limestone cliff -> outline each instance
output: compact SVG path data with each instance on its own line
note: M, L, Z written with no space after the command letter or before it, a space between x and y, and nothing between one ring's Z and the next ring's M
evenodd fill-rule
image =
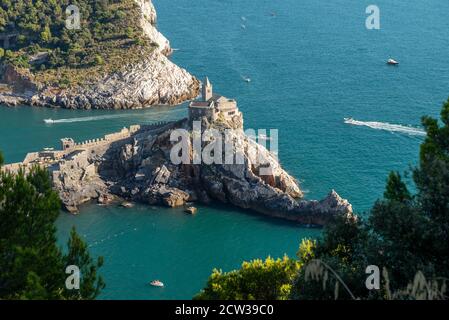
M141 108L162 104L175 105L194 98L199 94L199 81L185 70L172 62L167 58L172 52L169 41L156 29L156 11L151 0L134 0L140 8L141 14L140 19L141 31L152 44L153 49L143 50L139 60L130 63L127 57L123 55L120 70L96 77L84 84L67 88L54 85L45 85L29 76L26 70L7 67L2 68L1 81L9 86L9 90L0 90L0 102L10 105L25 104L39 106L55 106L73 109L118 109Z
M158 50L166 55L170 55L172 52L168 39L159 32L156 27L157 19L157 13L152 1L142 0L135 0L138 4L141 10L142 15L141 20L141 26L143 31L149 39L158 44Z
M115 73L90 86L73 90L64 90L55 94L53 89L48 89L33 96L29 99L30 105L47 106L55 105L73 109L89 109L93 108L108 109L121 109L142 108L154 105L165 104L175 105L194 98L199 94L199 82L185 70L172 63L161 51L155 51L150 56L142 58L141 62L135 65L126 66L126 71Z

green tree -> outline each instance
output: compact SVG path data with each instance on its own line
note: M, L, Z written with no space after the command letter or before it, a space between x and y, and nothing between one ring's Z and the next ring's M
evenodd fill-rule
M73 229L69 245L68 252L66 256L57 245L55 222L60 212L60 201L57 194L52 190L48 172L35 166L28 174L22 170L15 174L0 170L0 299L94 299L105 285L97 273L97 269L102 265L102 258L95 265L88 253L84 243ZM79 292L75 293L65 289L65 269L68 263L77 263L81 271L81 286ZM3 158L0 154L0 164L4 163Z
M103 258L99 257L95 263L92 258L91 258L87 248L87 244L82 240L76 232L75 228L72 228L70 238L68 243L69 253L64 257L65 265L75 265L79 267L82 277L80 285L80 290L66 290L66 296L72 299L95 299L100 293L105 286L103 279L97 275L99 269L103 264Z
M198 300L208 300L212 299L219 300L264 300L287 299L290 293L292 281L299 268L297 261L284 256L284 258L275 260L269 256L265 261L258 259L248 262L243 262L241 269L225 273L220 270L214 269L212 274L208 279L207 286L194 298Z
M443 105L441 113L441 126L438 120L430 117L425 117L421 120L427 132L427 136L420 148L420 158L419 167L414 170L414 180L418 190L417 197L420 209L425 217L429 219L430 226L427 235L427 240L434 256L430 257L433 261L438 273L447 274L449 269L449 98Z
M50 28L47 24L44 29L40 34L40 39L43 43L48 44L50 43L52 39L52 36Z
M431 297L445 298L445 283L449 277L449 99L443 106L441 113L441 127L438 120L425 116L422 121L427 133L427 137L420 147L420 165L413 170L413 179L417 189L416 195L412 196L398 173L391 172L387 181L384 199L377 201L372 208L368 219L355 222L339 221L327 227L322 238L314 250L314 255L333 269L353 291L355 296L364 299L389 299L393 297L412 299L419 297ZM307 282L305 272L299 272L293 291L293 297L301 299L333 298L333 285L337 282L333 277L325 290ZM383 277L383 290L368 291L364 285L365 267L373 264L385 269L387 277ZM416 279L421 275L427 282L426 292L421 296L407 290L412 282ZM344 294L338 298L352 298Z
M132 39L134 38L134 31L132 27L128 27L127 29L126 27L125 33L127 38Z
M386 190L384 194L384 198L388 200L395 201L403 202L411 199L411 195L407 188L406 184L402 180L401 175L397 172L391 172L389 176L387 181Z
M94 64L97 65L102 65L104 64L104 60L100 55L96 55L94 59Z

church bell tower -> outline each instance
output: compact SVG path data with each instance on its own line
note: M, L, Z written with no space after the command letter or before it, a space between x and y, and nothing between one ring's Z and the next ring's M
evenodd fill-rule
M209 77L206 77L203 83L202 90L202 95L203 101L209 101L213 96L213 91L212 86L208 78Z

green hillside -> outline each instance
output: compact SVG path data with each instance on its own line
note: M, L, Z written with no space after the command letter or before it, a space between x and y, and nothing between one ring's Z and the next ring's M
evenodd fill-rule
M0 35L16 35L12 40L9 47L0 49L0 58L4 62L10 63L25 70L29 69L34 80L42 83L69 86L81 84L107 73L118 70L126 63L132 62L156 46L142 36L140 21L141 13L137 4L132 0L2 0L0 7ZM80 11L80 28L71 30L66 27L66 8L70 5L76 5ZM37 60L36 57L45 57Z

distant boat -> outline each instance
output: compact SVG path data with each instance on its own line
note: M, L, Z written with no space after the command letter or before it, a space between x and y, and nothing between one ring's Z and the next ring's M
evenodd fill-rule
M44 122L49 124L54 123L54 120L50 118L51 119L44 119Z
M387 64L392 65L399 65L399 62L395 60L390 58L389 60L388 58Z
M250 81L252 80L248 77L242 76L243 81L244 81L248 83L252 82Z
M349 124L354 124L354 122L355 120L351 117L347 118L344 118L344 123Z
M54 151L54 148L48 147L47 147L42 150L46 151Z
M157 280L154 280L150 282L150 285L156 287L164 287L164 285L161 281Z
M130 208L134 207L134 204L130 202L126 201L125 201L121 203L121 207L126 208Z
M241 23L241 27L242 29L246 29L246 25L242 24Z

